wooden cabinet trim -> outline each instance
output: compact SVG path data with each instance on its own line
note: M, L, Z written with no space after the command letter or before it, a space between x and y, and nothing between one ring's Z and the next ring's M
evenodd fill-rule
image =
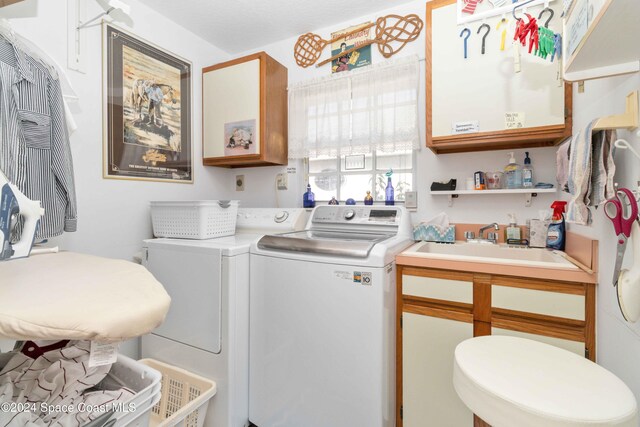
M540 322L526 321L522 319L494 317L491 323L491 327L510 330L537 335L541 335L556 338L564 339L579 342L585 342L584 328L570 328L560 325Z
M509 287L513 287L536 290L568 294L577 295L586 295L586 286L584 283L558 282L542 279L526 278L520 278L508 276L496 276L491 277L492 285Z
M408 305L403 305L403 313L409 313L445 319L469 323L473 323L473 315L470 310L466 311L466 310L450 308L443 308L432 306Z
M438 309L464 311L473 314L473 305L465 303L422 297L407 295L402 296L404 306L410 305L413 306L423 306Z
M586 313L585 320L586 318L585 331L585 343L588 353L588 358L595 362L596 358L596 293L595 284L586 284Z
M474 276L473 289L473 305L474 321L491 323L491 301L492 295L491 275L477 274Z
M403 266L402 271L404 275L413 276L432 278L451 280L470 282L473 282L474 278L474 273L470 273L451 270L431 269L416 267L411 267Z
M492 307L492 322L496 319L511 319L520 320L527 323L547 324L576 329L584 329L586 325L585 321L574 319L548 315L521 311Z

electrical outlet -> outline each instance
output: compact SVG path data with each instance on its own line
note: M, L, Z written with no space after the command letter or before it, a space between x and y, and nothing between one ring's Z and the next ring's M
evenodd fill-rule
M279 173L276 177L276 185L278 190L287 190L288 188L288 174L286 173Z
M236 191L244 191L245 187L245 176L243 175L237 175L235 179Z
M415 191L407 191L409 192L405 192L405 207L408 209L416 209L417 207L417 192Z

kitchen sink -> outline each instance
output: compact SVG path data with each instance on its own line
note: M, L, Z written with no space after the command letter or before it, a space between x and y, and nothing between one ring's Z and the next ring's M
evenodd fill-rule
M527 267L534 267L569 270L580 270L575 265L553 251L542 248L534 248L518 247L502 244L485 244L461 242L449 244L430 242L420 242L407 249L402 255L421 257L439 260L499 264Z

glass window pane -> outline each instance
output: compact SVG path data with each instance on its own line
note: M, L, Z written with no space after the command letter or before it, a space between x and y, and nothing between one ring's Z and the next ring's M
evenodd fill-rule
M364 198L366 194L366 191L371 191L372 183L372 175L368 174L361 174L353 175L344 175L343 177L340 194L341 202L345 201L349 198L353 198L359 204L363 204Z
M362 155L350 155L342 156L341 165L342 171L370 171L372 168L372 154L364 154Z
M338 187L338 181L339 179L337 174L322 174L318 175L311 175L309 178L312 190L314 193L316 200L327 201L334 197L338 197L337 191Z
M391 153L386 153L378 151L376 154L376 166L377 170L386 171L390 169L412 169L413 165L412 160L412 151L407 151Z
M335 157L321 156L320 157L309 159L309 173L318 173L337 172L337 160Z
M394 173L391 178L394 189L394 199L397 201L405 201L405 191L412 191L412 173ZM385 191L387 184L387 178L385 174L376 174L376 183L375 200L381 201L385 201Z

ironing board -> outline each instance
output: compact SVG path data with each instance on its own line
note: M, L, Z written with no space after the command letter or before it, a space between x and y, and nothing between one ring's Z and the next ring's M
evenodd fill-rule
M103 342L117 342L149 333L162 323L169 308L170 298L160 283L142 266L131 262L69 252L34 255L28 258L0 262L0 337L18 340L55 340L59 339L92 340Z

